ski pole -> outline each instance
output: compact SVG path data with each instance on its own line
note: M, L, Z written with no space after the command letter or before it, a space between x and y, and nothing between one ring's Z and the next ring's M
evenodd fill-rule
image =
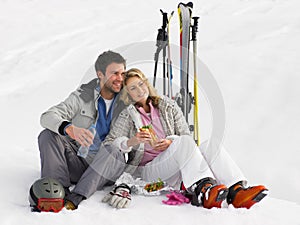
M160 52L163 48L164 44L165 44L163 40L164 40L164 35L163 31L164 32L162 28L159 28L158 31L156 44L157 48L155 53L154 56L155 65L154 69L154 73L153 86L155 87L156 82L157 68L159 57Z
M160 12L162 13L163 17L163 23L162 27L163 33L163 40L166 45L164 45L163 50L163 95L166 95L166 49L167 45L168 35L166 31L166 29L168 21L167 13L162 11L160 8Z
M172 11L168 19L168 24L167 29L168 41L167 39L168 45L167 43L168 48L168 52L167 65L168 84L168 95L171 99L173 94L172 91L171 81L172 77L172 73L171 56L170 40L169 36L170 38L170 21L174 13L174 11Z

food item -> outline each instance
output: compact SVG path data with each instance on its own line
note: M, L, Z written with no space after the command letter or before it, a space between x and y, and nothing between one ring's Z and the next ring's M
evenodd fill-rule
M146 184L144 188L146 190L149 192L157 191L163 188L164 186L164 182L159 178L157 182L154 182Z
M144 131L149 132L150 136L151 134L151 138L152 140L150 141L150 145L153 147L157 141L158 139L158 138L151 124L143 126L140 129L140 131Z

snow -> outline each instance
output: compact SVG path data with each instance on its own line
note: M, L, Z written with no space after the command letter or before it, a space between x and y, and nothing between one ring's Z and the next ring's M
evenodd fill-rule
M156 41L157 30L161 25L160 8L168 12L175 10L175 14L171 24L171 42L178 45L178 18L176 14L177 1L149 1L127 0L117 3L113 1L45 0L0 0L0 98L1 112L0 116L2 153L0 166L1 172L1 224L93 224L98 221L103 224L207 224L300 224L298 214L300 210L299 148L298 133L300 126L299 87L300 27L299 0L262 0L194 1L194 15L200 15L199 40L198 55L209 69L221 91L225 106L226 127L224 145L249 179L250 184L265 184L270 190L269 196L249 210L229 208L208 210L187 205L181 206L167 206L160 203L164 196L154 197L133 196L132 204L128 209L116 210L100 202L104 192L97 192L74 212L64 210L58 214L50 213L31 213L28 203L28 193L30 185L38 178L40 169L37 137L42 128L39 124L39 115L49 107L61 101L88 76L93 76L92 65L99 53L108 49L116 49L126 45L143 41ZM202 95L200 127L203 140L209 136L211 123L209 106ZM149 62L136 63L150 73L154 66Z

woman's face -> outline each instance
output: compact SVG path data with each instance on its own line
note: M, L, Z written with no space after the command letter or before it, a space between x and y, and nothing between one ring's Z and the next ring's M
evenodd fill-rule
M128 93L134 101L135 103L138 102L142 104L145 104L147 99L149 95L149 90L145 82L140 78L136 76L135 77L131 77L127 80L126 84L127 82L126 86Z

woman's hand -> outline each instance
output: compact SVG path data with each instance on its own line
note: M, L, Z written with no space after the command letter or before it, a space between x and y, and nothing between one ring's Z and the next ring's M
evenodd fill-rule
M130 147L137 145L141 143L148 143L152 140L151 138L151 134L150 136L149 132L145 131L141 131L139 132L138 132L131 138L127 141L127 146Z
M165 150L171 145L172 141L173 140L165 139L161 139L159 140L158 140L154 146L154 150L160 151L164 151Z

